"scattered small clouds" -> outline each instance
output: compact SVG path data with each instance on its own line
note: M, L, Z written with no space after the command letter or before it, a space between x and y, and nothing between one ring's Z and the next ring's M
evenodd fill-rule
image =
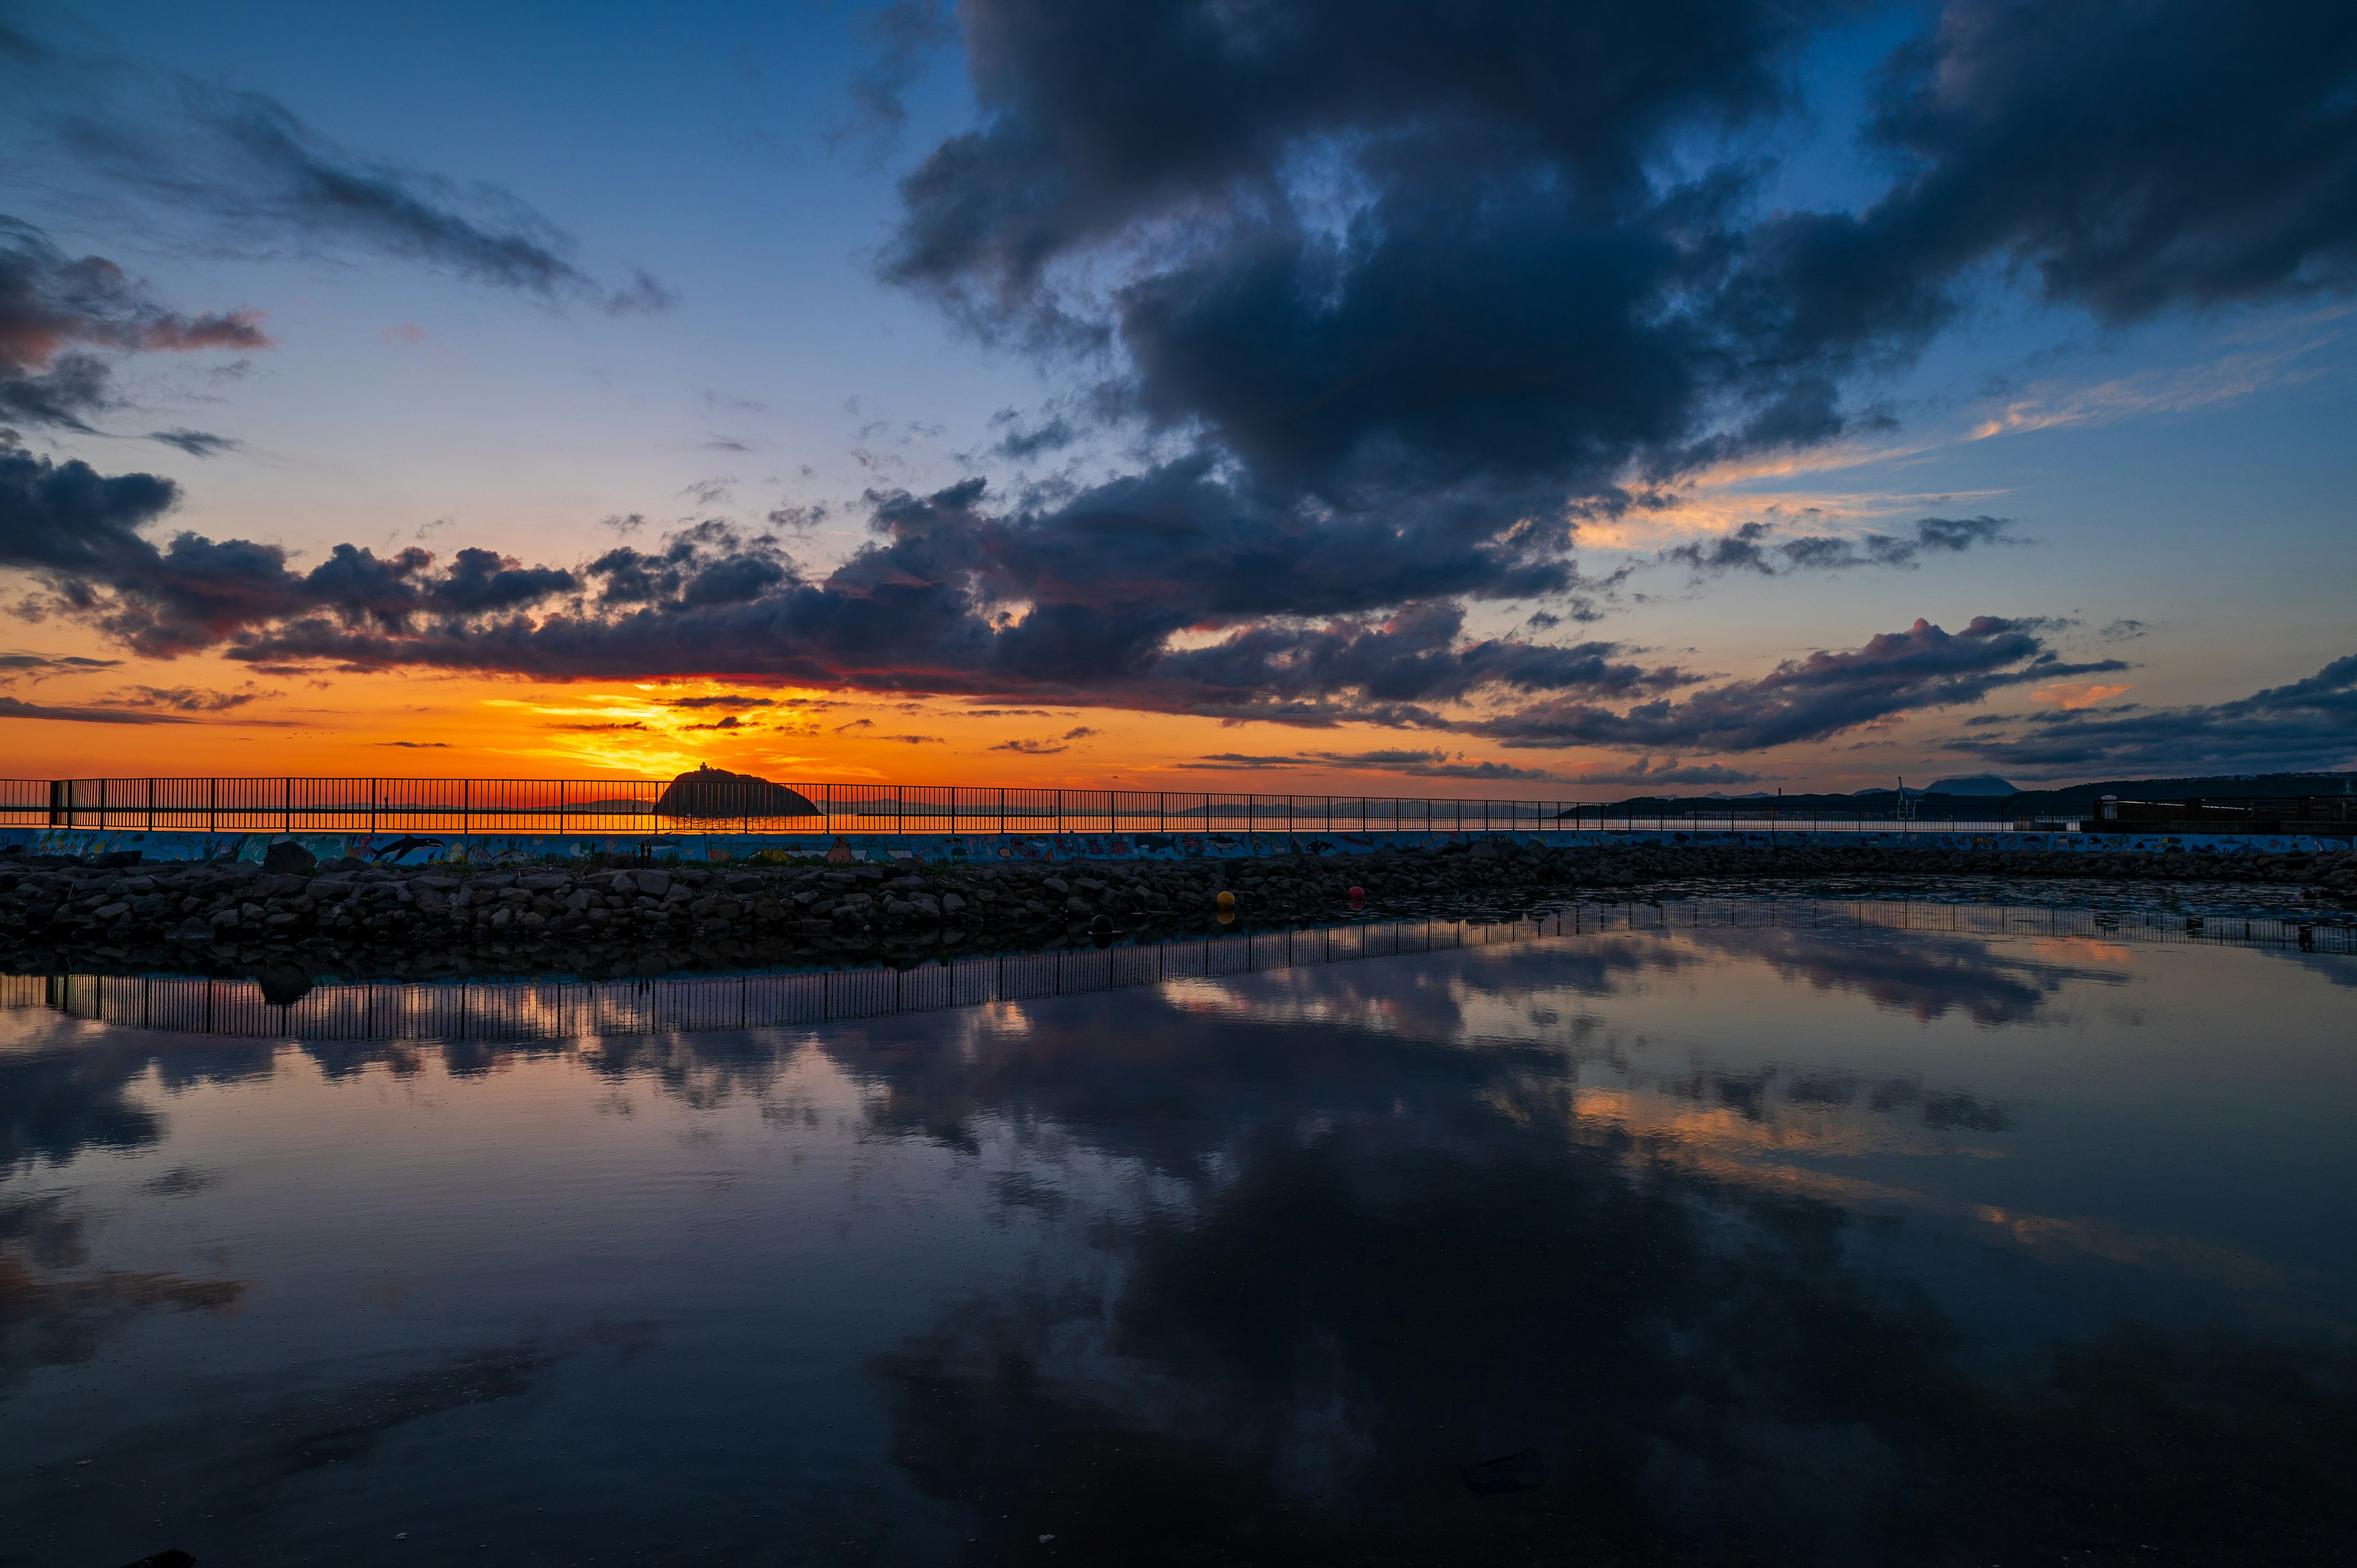
M94 67L88 88L54 120L59 146L87 168L150 200L210 222L230 244L356 248L398 258L477 284L530 294L552 304L578 300L615 315L662 310L676 304L676 294L643 271L631 269L619 285L607 286L572 260L574 237L506 189L483 182L461 183L341 148L268 94L221 89L178 72Z
M148 439L175 447L192 456L204 458L240 449L243 444L236 439L194 429L176 428L148 433Z
M396 740L373 743L383 747L412 749L451 749L451 743Z
M2308 678L2224 703L2150 709L2131 704L2110 710L2079 707L2028 715L2009 726L1958 736L1943 747L2013 768L2107 774L2180 772L2214 768L2241 772L2300 768L2343 768L2357 764L2357 653L2333 660Z
M725 708L743 709L778 706L776 699L742 693L720 693L668 700L666 705L673 709L689 710Z
M119 725L182 724L196 722L180 714L128 710L118 708L42 704L0 695L0 718L33 719Z
M1695 541L1659 552L1661 559L1687 565L1697 578L1741 570L1771 576L1804 571L1838 572L1869 565L1913 570L1926 553L1956 553L1997 543L2018 543L2010 521L1985 515L1960 519L1928 517L1916 521L1910 534L1809 535L1770 542L1780 523L1764 520L1749 521L1712 541Z
M118 407L109 364L91 349L141 353L269 347L256 311L240 310L189 317L166 307L113 262L99 255L70 258L34 226L0 216L0 419L94 435L91 419Z
M187 686L165 687L136 685L122 688L101 700L108 705L152 709L166 709L184 713L226 712L259 701L284 696L283 690L259 688L250 683L238 691L224 691Z
M37 681L54 675L85 673L120 667L124 660L77 656L54 656L18 651L0 653L0 682L28 676Z
M2134 689L2129 684L2080 683L2064 682L2036 688L2029 693L2033 700L2052 704L2068 713L2098 705Z

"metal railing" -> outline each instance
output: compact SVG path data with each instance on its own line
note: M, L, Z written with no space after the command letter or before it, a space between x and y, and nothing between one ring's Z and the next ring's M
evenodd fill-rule
M1882 808L1782 807L1767 800L1623 802L1046 789L856 783L793 783L808 811L780 808L777 786L755 780L700 784L692 811L672 809L666 781L647 779L0 779L0 827L120 831L455 836L484 834L855 833L1448 833L1540 831L2000 832L2053 825L2011 821L2000 800L1980 813L1926 814L1920 802Z
M2176 800L2139 800L2106 795L2098 799L2088 814L2095 831L2177 830L2275 832L2288 825L2293 832L2321 827L2345 830L2357 820L2357 798L2343 796L2309 796L2262 798L2191 798Z

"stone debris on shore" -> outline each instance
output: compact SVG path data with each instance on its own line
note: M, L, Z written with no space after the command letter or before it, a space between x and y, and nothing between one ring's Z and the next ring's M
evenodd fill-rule
M297 844L274 844L266 862L91 864L0 860L0 966L22 972L85 967L234 972L264 966L407 977L476 972L655 973L715 967L891 961L940 952L1035 950L1075 941L1166 939L1236 923L1259 928L1367 917L1493 917L1609 892L1617 897L1705 884L1943 877L2058 878L2276 885L2316 909L2357 908L2357 850L2238 855L1853 846L1543 845L1501 839L1388 847L1362 854L1231 859L791 865L616 863L534 868L382 867L346 859L314 866Z

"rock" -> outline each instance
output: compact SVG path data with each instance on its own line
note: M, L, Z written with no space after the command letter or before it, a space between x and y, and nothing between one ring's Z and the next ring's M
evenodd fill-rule
M95 869L114 869L141 864L144 858L143 853L135 849L103 853L91 858L90 863Z
M639 893L659 899L665 897L672 889L672 879L668 874L655 870L641 870L632 875Z
M942 896L940 902L941 913L949 916L954 916L967 908L967 902L956 894L951 893Z
M668 785L655 805L659 815L690 818L815 818L822 815L816 804L794 789L752 776L703 767L677 778Z
M1042 886L1050 891L1061 896L1071 893L1071 885L1062 878L1051 875L1043 880Z
M210 917L210 924L214 929L226 931L235 929L241 922L240 909L232 907L215 911Z
M307 875L317 867L317 856L293 839L281 839L271 843L266 849L262 864L263 871L274 874Z
M626 897L632 896L638 891L638 884L631 875L626 872L618 872L613 875L608 885L612 892Z

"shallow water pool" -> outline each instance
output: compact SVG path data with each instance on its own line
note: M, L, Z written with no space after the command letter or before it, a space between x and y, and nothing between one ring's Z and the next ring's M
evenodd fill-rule
M330 1031L282 1009L290 1035L180 1032L75 1017L71 981L17 988L0 1036L0 1563L117 1565L170 1546L223 1563L2313 1563L2350 1560L2357 1442L2357 956L2222 933L1961 911L1737 904L1629 910L1435 950L1217 973L802 1026L640 1032L544 1006L542 1029Z

